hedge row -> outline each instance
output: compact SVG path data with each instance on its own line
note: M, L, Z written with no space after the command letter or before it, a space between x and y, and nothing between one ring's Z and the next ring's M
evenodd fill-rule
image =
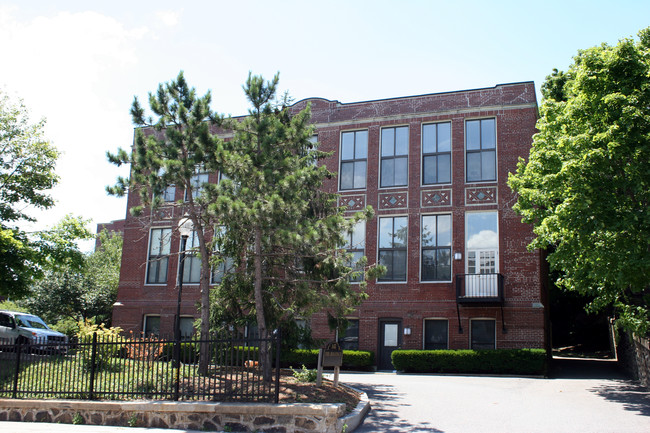
M317 368L318 356L319 349L313 349L309 350L303 349L294 349L288 351L284 349L281 353L281 366L285 368L290 367L296 368L305 365L306 368ZM371 370L374 366L374 353L369 351L365 351L343 350L343 364L341 369L348 370Z
M528 374L537 375L545 373L546 363L546 352L542 349L502 349L498 350L485 350L481 351L469 350L395 350L392 354L392 361L395 368L405 372L432 373L463 373L474 374L478 373L507 374Z

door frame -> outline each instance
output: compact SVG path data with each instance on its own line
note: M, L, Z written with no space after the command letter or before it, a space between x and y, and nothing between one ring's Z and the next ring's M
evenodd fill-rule
M390 366L382 362L385 355L386 348L384 345L384 326L387 324L398 324L397 339L398 337L397 346L390 350L390 354L394 350L401 349L403 341L402 332L402 318L380 318L378 321L378 345L377 370L394 370L394 367L390 361Z

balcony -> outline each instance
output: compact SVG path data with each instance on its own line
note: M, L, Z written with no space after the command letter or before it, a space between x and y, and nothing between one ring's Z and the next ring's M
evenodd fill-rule
M503 275L496 273L489 273L485 274L456 274L456 296L458 304L470 304L474 303L481 304L503 304L504 300L504 280Z

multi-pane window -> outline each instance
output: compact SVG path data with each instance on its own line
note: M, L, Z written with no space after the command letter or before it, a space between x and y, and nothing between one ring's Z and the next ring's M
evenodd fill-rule
M408 219L405 215L401 217L383 217L379 219L379 262L387 268L387 272L380 278L380 281L406 281L407 257Z
M200 196L202 189L204 184L208 183L209 179L209 174L203 171L204 167L198 166L194 175L193 174L190 180L191 190L191 196L193 200ZM185 201L189 201L189 190L185 189Z
M467 274L490 274L498 272L498 229L497 212L472 212L466 214L466 228Z
M167 282L167 273L171 241L171 228L162 228L160 229L152 229L150 233L150 238L148 260L147 276L146 280L147 284L162 284Z
M483 181L492 181L496 180L496 142L495 119L483 119L479 120L470 120L466 122L466 176L468 182Z
M163 192L163 201L166 202L171 202L175 201L175 194L176 190L175 185L168 185Z
M358 131L343 132L341 135L341 156L340 187L341 190L357 189L362 189L366 187L367 159L368 130Z
M181 316L179 321L181 338L186 339L191 338L194 332L194 318L189 316L182 317Z
M477 350L496 349L496 331L495 320L491 319L471 319L471 349Z
M380 187L406 186L408 182L408 157L409 139L408 134L409 130L407 126L401 127L383 128L381 132L381 166Z
M218 265L213 267L211 275L211 284L218 284L222 282L224 275L232 270L234 266L234 262L233 258L229 257L224 257ZM224 227L222 226L218 226L215 228L214 251L214 256L220 256L219 249L219 238L221 238Z
M143 331L144 335L148 337L153 336L158 337L160 334L160 315L145 315L144 318Z
M339 335L338 342L342 350L359 350L359 319L348 319L348 325L343 335Z
M422 217L421 234L421 246L422 250L421 265L421 281L451 281L451 215L427 215Z
M424 350L444 350L448 349L448 321L444 319L427 319L424 323Z
M422 164L423 170L423 184L428 185L428 184L451 183L451 123L426 124L422 126L422 150L423 160Z
M351 268L355 269L359 261L365 254L365 237L366 225L364 220L357 222L350 231L345 234L346 243L344 247L348 253L352 255L350 266ZM363 280L362 275L359 275L350 281L357 282Z
M186 242L183 266L183 283L195 284L200 282L201 264L201 259L197 256L199 245L198 231L192 231L192 233L188 238Z

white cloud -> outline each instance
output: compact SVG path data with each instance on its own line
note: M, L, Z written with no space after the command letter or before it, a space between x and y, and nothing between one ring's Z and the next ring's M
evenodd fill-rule
M34 119L47 117L46 135L63 153L57 165L57 172L61 177L61 183L52 191L58 206L45 213L34 213L39 220L38 228L51 225L67 213L74 213L100 222L123 217L125 204L105 196L104 186L114 180L117 172L106 161L104 154L106 150L115 150L118 146L127 147L132 139L132 128L128 114L131 91L115 85L131 76L139 63L135 44L150 32L146 27L128 29L114 18L96 12L60 13L23 20L14 17L15 8L0 8L0 38L3 42L3 49L0 55L0 86L23 98ZM123 97L116 92L129 92Z
M180 19L181 13L182 15L183 9L176 11L166 10L168 11L160 11L156 12L156 17L165 25L169 27L173 27L177 25Z

